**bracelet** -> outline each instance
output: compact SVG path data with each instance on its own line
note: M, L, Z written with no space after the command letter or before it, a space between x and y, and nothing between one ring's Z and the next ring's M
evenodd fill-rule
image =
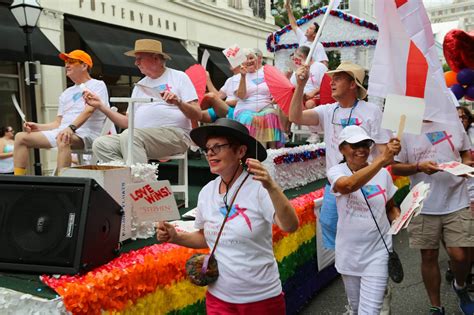
M419 167L419 162L417 162L416 165L416 172L420 172L421 171Z

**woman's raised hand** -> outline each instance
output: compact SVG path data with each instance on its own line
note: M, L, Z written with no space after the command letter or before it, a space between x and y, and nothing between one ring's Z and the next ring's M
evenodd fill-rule
M248 172L252 174L254 179L260 181L265 189L270 189L275 187L275 183L271 176L270 175L267 170L261 162L255 159L248 158L246 161L246 164L248 168Z
M175 240L177 236L177 232L174 226L167 222L163 221L157 223L156 227L157 235L157 240L161 242L166 242L173 243Z
M381 155L382 160L387 164L391 164L393 161L394 156L398 154L399 153L401 149L400 140L397 138L392 138L387 144L384 149Z

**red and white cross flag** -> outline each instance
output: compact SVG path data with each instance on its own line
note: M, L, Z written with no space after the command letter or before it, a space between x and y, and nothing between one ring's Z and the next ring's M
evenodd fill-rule
M442 68L436 49L433 34L428 16L421 0L376 0L375 4L376 16L379 32L374 58L369 79L369 95L385 97L389 94L394 94L424 98L426 105L423 119L428 120L447 123L459 122L455 108L457 103L446 85Z

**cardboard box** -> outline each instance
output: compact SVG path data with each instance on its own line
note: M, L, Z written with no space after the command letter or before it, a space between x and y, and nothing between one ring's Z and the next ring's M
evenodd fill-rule
M115 200L121 206L124 211L124 215L122 217L122 221L120 237L120 242L130 238L131 238L131 226L132 216L131 209L127 207L126 198L126 186L132 182L131 175L131 171L129 167L113 166L88 165L78 166L64 169L59 176L71 177L92 178L96 180Z

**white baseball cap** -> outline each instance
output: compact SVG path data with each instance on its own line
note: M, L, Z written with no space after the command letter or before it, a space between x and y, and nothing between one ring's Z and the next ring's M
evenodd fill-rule
M374 141L361 126L352 125L344 128L341 132L339 136L339 141L338 145L340 146L343 142L346 142L352 144L360 142L366 140L370 140L374 142Z

